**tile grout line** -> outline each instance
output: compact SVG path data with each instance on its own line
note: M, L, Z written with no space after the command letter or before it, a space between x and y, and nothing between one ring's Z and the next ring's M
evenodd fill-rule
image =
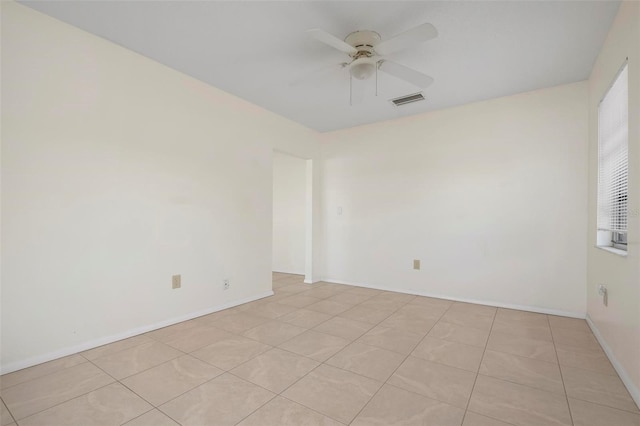
M483 352L474 381L464 412L462 422L464 423L469 407L475 388L477 381L478 377L480 374L480 369L484 360L488 344L495 321L495 319L498 313L498 307L493 316L491 325L487 339L484 346Z
M167 346L181 353L180 355L176 356L158 364L152 366L148 368L143 369L120 379L118 379L109 373L91 360L88 360L89 362L111 377L115 380L119 382L133 376L147 371L157 367L161 365L165 364L185 355L190 355L190 353L185 352L172 346L159 342L166 346Z
M615 407L584 399L580 397L572 396L573 399L611 409L638 415L640 415L640 410L633 411L623 408ZM566 366L567 368L571 368L587 372L613 377L620 379L620 377L614 369L614 374L609 374L602 372L585 368L572 366ZM559 361L555 339L553 335L553 327L550 327L551 329L553 343L563 384L563 388L565 386L564 382L564 375L562 371L562 366ZM593 336L593 332L590 330L585 331L573 329L574 328L568 327L556 326L556 328L577 332L589 334ZM585 348L573 347L567 347L571 349L565 349L566 351L579 354L582 353L576 349L586 350ZM568 394L565 387L565 394L567 397L567 401L571 417L572 417L570 405L568 401ZM599 342L597 342L600 349L605 355L604 351ZM608 357L607 360L609 362Z
M176 423L181 424L178 420L173 418L167 413L160 409L160 406L164 405L182 396L191 391L212 381L227 373L227 371L220 369L224 372L196 386L181 393L157 406L149 402L152 406L160 412L168 417ZM143 397L139 395L132 390L131 391L142 398Z
M155 409L180 425L181 423L159 408L160 406L180 397L196 388L212 381L228 372L228 371L215 366L197 358L190 354L172 347L182 353L181 355L149 368L135 373L121 379L117 379L104 370L99 366L95 364L90 360L87 360L90 362L106 374L114 379L118 383L149 404L153 408L135 418L139 417ZM222 373L192 388L187 390L164 402L162 404L156 405L126 385L121 381L128 378L173 361L176 359L185 355L189 356L221 370ZM132 421L134 419L130 419L128 422ZM193 350L197 351L198 349Z
M135 391L119 380L114 378L118 382L123 386L142 399L153 407L150 411L156 409L163 414L170 418L177 423L181 423L159 408L159 407L172 401L201 386L202 386L218 378L227 373L232 374L229 370L225 370L198 358L188 353L183 353L180 357L186 355L222 371L223 372L179 394L160 404L156 405L150 401L149 401ZM133 376L165 364L171 362L179 357L177 357L145 370L139 372L126 377L121 380L123 380ZM193 351L199 350L197 349ZM142 415L147 413L143 413ZM134 420L132 419L128 421Z
M244 381L252 385L257 386L273 394L274 395L262 404L257 407L245 416L240 419L239 421L234 423L236 425L240 423L257 411L275 399L279 394L268 389L260 385L256 384L236 375L229 370L225 372L240 380ZM190 389L192 390L196 388ZM213 380L216 378L212 379Z
M8 424L15 423L17 424L17 421L7 405L4 401L1 395L0 396L0 400L2 404L4 404L5 407L11 418L11 419L13 421Z
M538 388L511 380L497 377L488 375L486 374L478 373L478 375L501 381L508 383L514 384L528 389L553 395L560 396L565 396L565 394L561 394L558 392L554 392ZM587 402L589 401L584 401Z
M13 420L16 424L25 419L53 408L63 404L86 395L90 393L104 388L114 383L113 381L109 383L92 390L81 394L38 411L20 419L17 419L6 404L5 405L11 416ZM23 383L27 383L35 380L40 378L49 376L58 372L67 370L81 364L88 363L92 364L104 373L115 381L117 381L116 379L94 364L80 353L69 355L78 355L85 359L85 361L70 367L66 367L60 370L32 379L26 381L6 388L7 389L17 386ZM0 395L0 398L4 404L4 401Z
M573 417L572 416L571 407L568 400L568 395L566 389L565 381L564 377L557 352L553 329L551 326L551 323L547 315L547 321L549 322L549 326L551 334L553 346L554 348L554 352L556 356L556 360L558 363L558 368L563 386L563 388L565 395L565 399L570 418L571 425L574 425Z
M354 340L339 350L338 353L357 340L377 326L370 323L345 318L338 316L343 312L333 315L323 312L315 311L303 308L298 308L298 310L304 309L309 311L327 315L331 315L329 318L316 324L312 328L308 328L293 324L288 323L285 321L280 321L276 318L275 320L279 322L306 329L303 332L272 347L272 349L278 348L278 349L286 351L295 355L304 357L323 364L324 362L316 360L305 355L302 355L281 347L283 345L308 331L312 331L316 333L325 334L332 337L338 337L345 340L350 340L342 336L338 336L322 331L316 330L316 328L336 318L344 319L346 321L362 322L364 324L371 325L371 327L365 331ZM366 300L348 308L351 309L366 301ZM253 358L244 362L239 365L245 364L255 358ZM256 340L244 335L242 336L252 340ZM264 343L257 340L260 343Z
M334 421L341 425L348 426L348 424L346 424L328 415L322 413L312 408L300 403L280 394L278 396L290 402L301 406L320 415L320 416L325 417Z
M554 395L561 395L558 393L539 388L530 385L517 382L503 378L499 378L484 374L478 372L478 375L481 375L524 387L529 389ZM556 352L556 363L552 362L509 353L494 349L490 349L493 351L507 354L511 356L528 359L532 359L537 361L544 362L554 365L557 365L561 373L561 368ZM582 398L573 398L581 401L598 405L603 407L623 411L629 411L622 409L608 406L581 399ZM561 374L561 380L563 384L564 394L563 394L568 400L568 396L564 387L564 381ZM555 344L552 337L552 342L555 352ZM552 334L552 327L549 326L550 331ZM549 315L544 314L548 319ZM504 422L504 420L496 419L497 420ZM592 371L583 369L585 371ZM570 329L569 327L564 329ZM571 367L575 368L581 369L576 367ZM568 405L569 409L570 410L569 403Z
M153 407L149 410L131 419L127 420L127 422L125 423L121 423L121 426L126 426L126 424L131 422L157 409L158 408L151 406Z
M281 392L275 395L280 396L285 399L294 403L302 406L325 417L332 419L341 423L343 423L334 418L325 414L323 414L308 406L299 402L290 399L283 395L287 390L316 370L319 367L325 363L313 360L319 363L304 375L295 380L295 381L281 391Z
M111 382L92 390L76 396L67 400L63 401L51 406L31 414L18 420L13 416L15 423L19 425L21 421L36 415L44 412L48 410L64 404L87 395L88 394L100 390L109 386L116 382Z
M125 384L121 383L125 387L144 400L154 407L153 409L157 409L164 414L167 415L165 412L159 409L159 406L167 403L180 397L196 388L201 386L218 378L226 373L227 373L241 380L245 381L254 385L260 387L265 390L274 394L275 396L267 401L265 403L258 407L242 419L239 421L242 422L246 418L253 414L254 412L258 410L271 401L277 396L281 396L286 399L288 399L280 394L283 392L305 376L310 373L318 367L324 363L321 362L315 367L306 374L297 380L284 390L280 393L276 393L262 386L252 382L248 381L243 378L238 376L231 371L232 370L244 364L253 360L259 356L267 352L276 348L283 350L298 356L303 356L304 358L311 359L302 355L294 353L285 349L281 348L278 346L268 345L271 347L265 351L238 365L228 370L222 369L216 366L205 361L195 357L189 353L183 353L193 357L207 364L219 369L224 372L206 381L184 392L157 406L148 401L140 395L133 390L127 387ZM264 343L238 333L233 332L226 330L220 329L236 336L245 338L251 340L256 341L259 343ZM138 372L128 377L141 373L157 366L155 366L148 369ZM272 319L270 318L264 318L268 321L277 320L277 318ZM328 321L338 315L334 315L325 321ZM317 412L309 407L305 407L315 412ZM200 348L193 350L192 352L199 350ZM177 420L169 416L173 420L177 422ZM288 340L290 340L298 336L295 336ZM210 326L219 329L213 325ZM166 363L172 361L172 360L164 362ZM243 331L243 333L251 329ZM318 299L321 300L327 300L325 299ZM266 302L264 303L271 303L271 302ZM273 304L278 302L272 302ZM303 308L297 308L298 310ZM159 342L165 344L167 343L161 342ZM165 364L163 363L158 365ZM120 381L114 378L115 380ZM280 344L284 344L284 342ZM321 413L317 413L321 415ZM304 290L307 291L309 290ZM329 296L332 297L334 296ZM242 312L244 311L239 311ZM303 328L305 327L300 327ZM294 402L296 401L291 401ZM324 416L327 417L329 416Z
M241 419L238 423L242 422L245 419L270 402L278 396L279 396L313 411L324 417L332 418L331 417L318 412L312 408L291 400L282 395L286 390L315 370L315 369L324 364L324 363L305 356L287 350L276 346L269 345L271 349L267 349L267 350L236 366L228 370L221 369L223 373L195 387L188 390L166 402L160 405L162 405L174 400L196 388L216 379L226 373L228 373L233 376L241 380L245 381L261 388L265 390L274 394L275 396L267 401L263 404ZM299 356L318 362L318 364L314 368L304 375L299 378L281 392L279 393L274 392L262 386L247 380L235 374L230 370L232 370L251 361L267 352L276 348L293 354ZM256 341L256 340L250 338L237 333L226 331L237 336ZM325 322L337 317L337 315L333 315L328 319ZM166 415L166 413L158 408L160 406L153 406L157 409ZM203 360L202 361L217 368L220 368ZM331 418L337 421L342 424L343 423L338 421L339 420ZM170 416L169 416L172 420L177 421ZM295 336L288 340L290 340L298 336ZM287 343L286 342L280 343L282 344ZM298 308L299 310L304 308ZM322 300L327 300L325 299L319 299ZM312 329L307 329L308 331Z
M273 348L278 347L278 348L282 345L309 331L313 331L318 333L329 334L318 331L314 328L329 321L338 316L334 315L311 328L308 328L293 324L288 323L284 321L279 321L278 318L272 320L280 322L279 323L293 326L305 329L306 330L276 345L271 345L273 344L263 342L252 337L246 336L244 334L240 334L239 336L255 341L259 343L266 344L273 347ZM261 324L245 331L249 331L256 328L261 326ZM322 313L324 312L312 311L318 313ZM298 308L299 310L304 308ZM341 337L339 336L333 336L336 337Z
M257 411L279 396L313 411L325 417L331 417L318 412L313 409L312 408L298 402L290 400L282 395L285 391L296 383L300 380L305 377L319 367L323 363L320 363L307 373L296 380L289 386L279 393L274 392L260 385L238 376L229 370L228 372L235 377L271 392L274 396L264 403L252 411L244 417L237 422L236 425L240 423L252 415Z
M261 386L248 381L245 379L238 376L231 372L231 369L227 370L216 366L187 353L187 354L193 358L222 371L222 372L214 377L199 384L183 392L156 406L156 405L150 403L156 409L170 418L180 425L181 423L159 408L161 406L167 404L172 401L179 398L195 389L213 381L228 373L228 374L232 375L237 378L263 388L264 389L272 393L275 393ZM256 357L261 355L271 349L268 350L257 355ZM274 398L270 398L264 405ZM136 392L132 390L134 393ZM198 349L194 350L197 351Z
M79 363L71 366L62 368L58 370L38 376L10 386L1 389L0 392L5 391L17 386L37 380L41 378L46 377L51 375L68 369L84 363L90 361L83 356L81 352L76 353L72 354L53 360L44 363L38 364L15 371L7 374L9 375L33 368L45 364L49 362L54 362L58 360L77 355L81 356L85 361ZM2 377L0 376L0 382Z
M595 405L611 410L619 411L625 413L634 414L632 415L640 416L640 410L638 411L630 411L626 409L615 407L614 407L596 402L591 401L576 397L571 398L585 403Z
M331 316L331 317L319 323L314 325L312 328L308 329L309 330L316 329L314 328L329 321L337 316L336 314L335 316ZM307 311L314 312L318 312L316 311L310 310L305 307L301 308L298 308L298 312L299 311L303 309ZM299 325L289 323L285 321L280 321L282 322L293 325L298 326L303 328L307 328ZM279 302L274 302L277 303ZM296 312L291 312L294 313Z
M418 345L424 340L431 330L445 314L447 312L451 309L452 303L438 318L430 328L425 333L421 339L413 346L409 352L382 384L378 389L368 400L358 412L352 419L349 424L353 423L353 422L371 402L385 385L394 386L388 382L389 380L406 361L413 352ZM407 303L398 308L394 313L403 307L408 305L411 302L407 302ZM415 392L408 391L410 392L415 394ZM419 396L424 397L424 394Z
M310 407L302 403L291 400L283 395L282 394L292 387L301 380L306 377L318 368L323 365L324 365L354 374L358 375L367 379L377 381L377 380L364 376L360 374L356 373L326 364L326 361L335 355L335 354L329 356L326 360L321 362L315 367L306 374L298 379L282 391L279 395L288 400L295 403L300 405L315 412L318 412ZM373 398L386 382L382 382L382 385L371 398L369 398L362 408L354 417L349 423L353 421ZM397 308L388 316L381 320L378 324L373 326L372 329L381 323L381 322L385 320L390 316L397 312L397 311L410 302L408 302ZM341 424L345 424L338 420L325 414L319 413L325 417L331 418ZM351 344L355 342L354 340L335 353L338 353ZM328 321L334 318L338 317L339 314L333 316L326 321ZM353 307L365 302L366 300L357 304ZM327 332L322 334L328 334ZM375 297L375 295L371 297ZM363 335L367 333L365 332Z
M339 315L350 310L376 296L375 294L367 299L354 305L350 306L350 308L344 311L331 316L326 320L313 326L313 327L283 342L275 346L278 347L294 339L307 331L313 331L317 333L326 334L335 337L339 337L344 339L342 336L336 336L331 334L316 330L317 327L335 318L340 318L349 321L353 321L366 323L363 321L359 321L341 317ZM376 324L361 335L358 338L365 334L385 320L399 310L402 306L390 313L390 315L381 320L378 324ZM321 312L308 309L304 308L298 308L298 310L303 309L310 311L324 314L331 315L325 312ZM298 327L305 328L305 327L298 326ZM326 299L320 299L323 300L328 300ZM277 301L273 303L278 303ZM294 323L290 325L295 325ZM340 351L344 349L343 347ZM329 296L332 297L334 296ZM283 322L285 321L280 321ZM296 354L299 355L301 354ZM323 363L325 362L320 362Z

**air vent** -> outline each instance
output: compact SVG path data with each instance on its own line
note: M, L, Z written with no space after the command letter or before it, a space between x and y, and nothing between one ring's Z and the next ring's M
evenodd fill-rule
M424 101L425 97L420 93L415 93L417 94L413 94L393 99L389 100L396 106L400 106L415 102Z

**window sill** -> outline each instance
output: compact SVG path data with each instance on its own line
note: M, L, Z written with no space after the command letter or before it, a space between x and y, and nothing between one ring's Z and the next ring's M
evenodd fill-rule
M620 256L627 257L627 251L608 246L596 246L596 248L615 254Z

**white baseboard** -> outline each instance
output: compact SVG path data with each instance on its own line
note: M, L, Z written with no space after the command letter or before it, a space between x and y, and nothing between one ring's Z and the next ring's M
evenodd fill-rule
M80 352L88 350L124 339L172 325L185 321L233 307L273 295L273 291L267 291L254 296L230 302L220 305L191 313L152 324L143 326L120 333L97 339L92 340L87 342L23 360L15 361L0 367L0 374L5 374L9 373Z
M381 286L375 286L366 284L350 282L328 278L324 278L322 281L333 283L374 289L401 293L436 298L460 302L470 303L502 308L554 315L575 318L584 319L586 314L582 313L552 309L540 307L524 305L511 304L499 302L483 300L460 298L420 291L385 287Z
M588 314L587 313L586 320L594 335L602 347L611 363L616 371L638 407L640 407L640 389L635 385L622 365L617 359L613 351L604 338Z
M302 271L303 272L297 271L290 271L276 270L271 271L273 272L287 274L295 275L299 275L304 276L306 272Z

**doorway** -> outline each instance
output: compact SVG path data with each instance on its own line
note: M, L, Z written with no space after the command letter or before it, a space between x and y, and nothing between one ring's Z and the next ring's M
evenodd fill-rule
M273 152L273 227L272 250L272 270L276 272L300 275L305 275L306 267L307 235L307 160L279 152Z

